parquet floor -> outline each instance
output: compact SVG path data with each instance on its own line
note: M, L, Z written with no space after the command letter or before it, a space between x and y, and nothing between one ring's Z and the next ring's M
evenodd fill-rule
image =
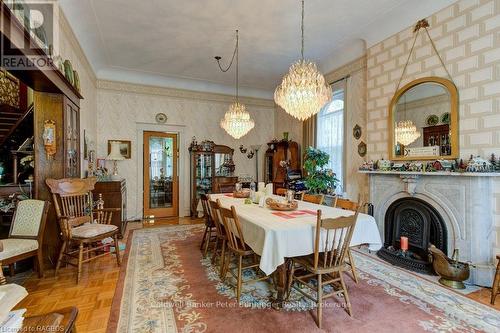
M107 256L85 265L80 285L76 285L76 269L72 267L62 268L57 278L53 277L53 271L47 271L45 279L39 280L34 273L24 284L30 294L16 307L27 309L27 316L36 315L53 311L57 309L69 306L75 306L80 310L76 324L78 333L101 333L106 331L107 324L110 313L112 301L119 273L114 256ZM152 224L139 222L129 223L125 235L124 242L130 229L145 228L168 225L202 223L202 220L192 220L188 218L181 218L162 221L156 221ZM467 296L489 306L490 289L482 289ZM500 296L495 307L500 310Z
M27 308L26 317L45 313L69 306L76 306L79 310L76 326L78 333L103 333L106 329L119 272L119 268L116 264L116 259L114 255L104 257L83 265L82 279L77 286L76 281L76 268L71 266L61 268L56 279L53 270L46 270L44 279L38 279L37 274L32 274L24 284L29 294L16 308ZM155 227L169 225L203 223L200 219L194 220L187 218L173 219L156 221L152 224L148 223L132 222L128 224L123 242L125 243L129 230L146 227Z

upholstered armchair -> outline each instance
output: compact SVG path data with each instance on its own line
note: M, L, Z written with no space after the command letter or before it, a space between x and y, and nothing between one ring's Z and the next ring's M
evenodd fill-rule
M117 263L119 266L121 263L118 240L118 230L117 226L110 224L113 212L119 212L120 208L115 208L93 209L92 191L96 182L96 178L79 179L77 178L68 178L64 179L47 179L46 183L51 191L63 242L56 266L55 274L56 276L62 262L74 266L78 267L77 280L77 284L81 280L82 264L91 261L108 254L104 249L110 244L103 244L101 241L107 238L113 238L113 242Z
M14 273L13 264L18 261L32 257L35 259L35 267L37 268L39 277L43 277L43 264L42 243L48 209L50 203L45 201L28 199L18 202L13 218L8 238L0 240L2 249L0 252L0 266L9 264L11 275ZM6 283L2 273L0 277L0 283Z

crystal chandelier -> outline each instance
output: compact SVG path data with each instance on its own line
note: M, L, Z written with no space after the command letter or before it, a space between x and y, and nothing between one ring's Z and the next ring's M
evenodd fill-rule
M255 124L246 110L245 105L239 102L239 93L238 89L239 77L239 39L238 30L236 30L236 44L234 53L230 63L226 69L222 68L220 63L221 57L217 56L215 57L222 72L227 72L230 68L236 56L236 101L229 106L229 110L225 113L224 117L220 122L220 126L231 136L237 140L247 134L250 130L254 128Z
M304 59L304 0L302 0L302 12L301 31L302 35L301 44L301 59L290 66L289 71L283 78L281 83L276 89L274 95L275 102L285 110L290 115L302 121L309 118L319 112L324 105L331 99L331 89L325 82L323 75L319 72L315 63L308 61Z
M250 118L250 114L246 110L246 108L244 104L236 102L231 104L228 111L225 113L224 117L220 122L220 126L230 135L234 138L238 139L247 134L254 126L254 121Z
M396 123L395 132L396 141L405 146L406 146L412 143L420 137L420 133L414 123L410 120L403 120L405 121L400 121Z

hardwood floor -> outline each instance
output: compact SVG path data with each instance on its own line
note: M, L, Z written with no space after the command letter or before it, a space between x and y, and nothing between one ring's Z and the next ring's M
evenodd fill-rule
M76 281L76 268L71 266L61 268L56 279L53 270L46 270L44 279L39 279L34 273L23 283L29 294L16 308L27 308L26 317L45 313L69 306L76 306L79 310L76 326L79 333L87 332L92 333L105 332L110 312L115 289L119 274L119 268L116 264L115 256L106 256L99 259L83 265L82 279L77 286ZM176 218L172 219L157 220L151 223L132 222L128 224L123 241L125 242L129 231L133 229L158 227L168 225L203 223L202 219Z
M57 278L53 277L54 271L47 271L45 279L38 279L35 273L23 283L30 294L15 308L27 308L26 316L38 315L68 306L76 306L79 310L76 326L79 333L97 333L105 332L111 308L112 301L119 273L119 268L116 264L115 256L107 256L85 265L80 284L76 286L76 269L70 266L61 269ZM123 241L127 238L129 230L141 228L148 228L169 225L203 223L201 219L193 220L189 218L157 220L153 223L141 222L129 223ZM481 289L480 291L469 294L468 297L489 305L490 289ZM494 307L500 310L500 298Z

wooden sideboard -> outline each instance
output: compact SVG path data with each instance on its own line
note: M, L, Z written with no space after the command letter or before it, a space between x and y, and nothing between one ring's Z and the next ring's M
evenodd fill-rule
M112 224L117 226L120 230L119 237L122 238L125 231L126 221L126 204L127 200L126 187L126 182L124 178L123 180L119 181L107 181L97 182L93 191L94 201L97 201L99 197L99 194L102 194L103 199L105 208L121 208L121 214L113 214Z

